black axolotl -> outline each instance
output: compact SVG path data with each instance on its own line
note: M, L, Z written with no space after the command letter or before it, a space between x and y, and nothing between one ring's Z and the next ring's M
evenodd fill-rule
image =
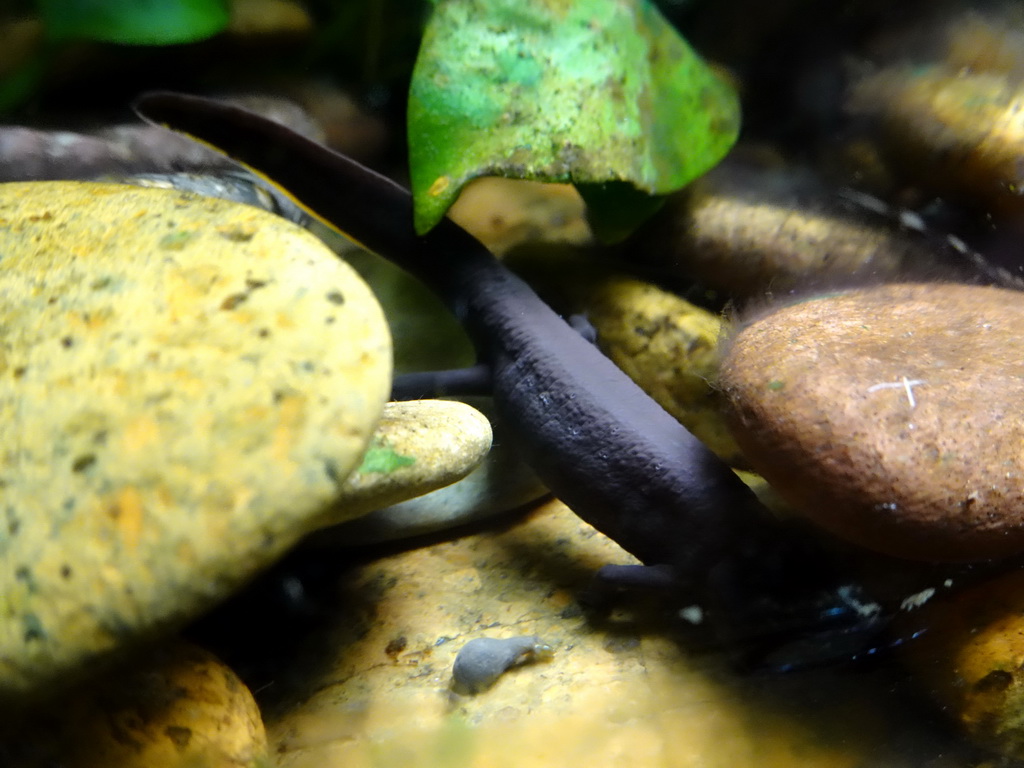
M156 92L140 98L135 108L145 119L185 133L221 151L277 185L318 218L413 274L439 294L470 334L482 363L489 367L495 406L522 454L555 495L580 516L652 568L606 570L610 581L656 584L676 592L689 617L709 617L728 638L760 633L751 623L766 622L774 631L807 633L832 632L836 620L842 630L875 625L875 611L851 583L837 575L805 543L778 524L734 473L477 241L448 219L422 237L414 232L411 196L405 189L348 158L239 107L198 97Z

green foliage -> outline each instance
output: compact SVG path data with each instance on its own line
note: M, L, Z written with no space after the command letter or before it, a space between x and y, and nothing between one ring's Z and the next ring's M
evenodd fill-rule
M223 30L230 18L226 0L37 0L38 9L46 27L47 33L52 39L87 39L106 42L137 45L161 45L193 42L207 38Z
M623 236L656 206L649 198L679 189L717 163L735 141L739 126L739 107L735 93L694 52L648 0L436 0L412 77L409 106L410 163L418 232L427 231L439 221L467 181L486 174L576 184L597 209L597 223L608 223L605 213L617 214L604 233L610 239Z
M10 111L30 98L44 78L53 59L59 54L63 43L72 40L83 40L132 45L168 45L200 41L222 31L230 19L228 0L34 0L45 30L45 39L38 51L15 70L0 80L0 114Z

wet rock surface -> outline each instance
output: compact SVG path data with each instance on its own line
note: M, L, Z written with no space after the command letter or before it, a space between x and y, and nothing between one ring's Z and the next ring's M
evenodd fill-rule
M459 527L499 515L536 500L549 492L506 439L500 422L493 422L494 439L491 448L470 473L461 480L395 504L375 496L372 500L373 511L343 523L316 532L306 539L309 544L332 546L358 546L411 538ZM486 397L468 397L467 401L490 418L494 417L492 400ZM457 457L445 455L442 461L449 466L456 461ZM391 403L386 408L386 413L397 406L408 404ZM451 407L462 406L462 402L444 402ZM354 476L348 484L357 482Z
M729 321L652 282L633 277L620 266L582 257L577 253L526 246L508 257L511 267L535 286L543 298L584 332L593 332L596 345L652 398L730 466L744 466L744 460L722 417L721 394L713 385L719 358L718 345L729 329Z
M1024 573L1017 571L962 591L943 601L928 603L918 612L902 617L900 624L907 629L928 627L920 639L904 648L901 656L915 673L923 689L934 698L944 714L974 741L1019 760L1024 756L1024 725L1021 714L1024 707Z
M896 284L836 295L815 297L779 310L749 324L734 339L721 368L720 383L727 396L736 437L752 465L798 510L838 535L878 551L909 558L961 561L1007 555L1024 550L1024 457L1020 454L1024 428L1019 406L1024 390L1020 335L1024 314L1021 293L994 288L949 284Z
M388 393L391 343L382 314L365 284L316 239L291 225L254 209L175 192L95 184L41 183L0 186L0 419L4 424L0 470L3 506L0 571L4 621L0 624L0 699L17 698L44 689L152 634L181 623L232 591L316 526L361 458Z

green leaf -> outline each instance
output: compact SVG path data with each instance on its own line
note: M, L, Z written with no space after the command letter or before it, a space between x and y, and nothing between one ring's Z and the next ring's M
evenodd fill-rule
M736 93L697 56L648 0L435 0L413 75L409 106L410 162L417 232L426 232L440 220L467 181L485 174L596 186L604 203L615 202L615 190L627 187L651 195L663 195L682 187L717 163L735 140L740 122ZM634 226L651 206L649 202L632 216Z
M161 45L193 42L207 38L223 30L229 21L228 0L36 0L40 14L52 39L84 39L125 44L146 45Z

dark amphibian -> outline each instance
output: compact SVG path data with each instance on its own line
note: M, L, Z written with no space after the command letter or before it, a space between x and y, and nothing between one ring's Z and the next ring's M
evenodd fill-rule
M411 195L394 182L280 125L238 107L197 97L157 92L143 97L136 106L142 117L190 135L218 149L283 188L310 213L413 274L435 291L465 326L490 377L495 406L522 455L551 490L577 514L648 565L609 572L607 580L632 585L650 584L673 591L689 610L729 643L810 634L875 628L878 622L858 608L867 602L813 545L778 523L728 467L537 296L535 292L465 231L446 219L423 237L414 233Z

